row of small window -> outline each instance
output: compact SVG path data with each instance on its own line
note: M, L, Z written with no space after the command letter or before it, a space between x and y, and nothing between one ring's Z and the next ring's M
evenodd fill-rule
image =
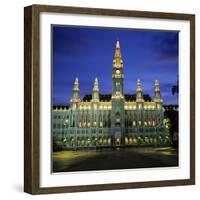
M78 127L81 128L97 127L97 126L97 122L90 122L92 123L88 122L79 122ZM109 128L111 127L111 123L110 121L106 122L107 121L101 122L103 121L99 122L99 126L98 127L101 128ZM53 125L53 129L57 129L56 128L58 129L63 128L61 129L67 128L69 127L65 124L61 124L57 123L59 124L54 123ZM70 127L75 127L75 122L73 122Z
M97 127L98 126L96 121L92 122L87 122L83 121L85 122L79 122L78 127L92 127L90 126L94 127ZM111 127L111 121L109 120L107 121L101 121L99 122L99 126L100 128L107 127L109 127L107 128Z
M158 121L143 121L145 122L139 121L125 121L125 127L130 127L134 126L132 127L141 126L151 126L149 127L154 126L152 127L157 126L158 126L162 123ZM78 128L97 127L97 122L80 122L79 121ZM111 121L100 121L98 125L99 128L110 128L111 126ZM65 124L58 124L60 123L56 124L54 122L53 127L53 129L58 129L63 128L61 129L67 128L69 127ZM70 127L75 127L75 122L73 122ZM120 122L116 122L116 123L120 125Z
M150 110L159 109L161 108L161 105L158 104L156 108L154 105L145 106L147 105L142 106L142 104L139 104L138 107L140 109ZM125 105L125 109L128 110L136 110L137 108L135 104L135 106L129 105L131 106Z
M155 127L151 126L153 127L148 127L140 126L138 127L133 127L129 128L131 127L127 128L126 126L125 131L125 133L128 134L133 131L133 132L137 132L137 133L141 132L143 133L146 132L144 133L151 132L160 132L162 129L163 131L165 130L161 127L157 127L155 130Z
M111 110L112 106L111 108L111 105L107 106L103 106L101 105L100 104L99 109L104 110ZM79 109L82 110L90 110L91 108L91 106L79 106ZM98 108L94 106L94 109L96 109Z
M58 132L58 133L54 131L53 134L53 135L62 134L60 135L76 134L74 133L81 134L91 134L89 133L94 134L104 134L104 131L100 129L98 130L93 129L89 130L79 130L75 131L71 130L67 132ZM109 132L106 132L106 134L109 134Z
M161 124L159 121L125 121L125 126L157 126Z
M64 124L58 124L60 123L56 124L54 122L53 127L53 129L55 129L57 128L58 129L62 128L63 129L68 127Z
M69 118L69 116L64 115L66 116L60 115L55 115L54 113L53 118L54 119L64 119L62 120L67 119Z

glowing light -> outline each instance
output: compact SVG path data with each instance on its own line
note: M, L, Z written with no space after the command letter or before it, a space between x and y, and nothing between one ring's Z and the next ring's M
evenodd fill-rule
M150 127L152 124L152 122L150 121L148 123Z
M100 128L104 127L103 126L103 122L101 120L100 124Z
M117 72L115 73L120 74L120 71L118 70L115 71Z

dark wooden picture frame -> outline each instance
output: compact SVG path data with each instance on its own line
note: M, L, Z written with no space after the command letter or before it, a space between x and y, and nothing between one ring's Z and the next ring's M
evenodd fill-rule
M195 16L191 14L184 14L138 11L117 10L88 8L39 5L33 5L24 8L24 191L31 194L61 193L64 192L75 192L92 191L105 190L120 189L137 188L158 187L165 186L188 185L195 184ZM190 25L190 179L154 181L146 182L118 183L94 185L54 187L40 188L40 151L39 147L40 141L40 129L39 131L40 123L40 105L39 101L40 91L40 81L39 77L40 73L40 57L39 46L40 38L39 34L40 30L40 12L83 14L94 15L115 16L136 17L145 18L162 19L185 20L189 21Z

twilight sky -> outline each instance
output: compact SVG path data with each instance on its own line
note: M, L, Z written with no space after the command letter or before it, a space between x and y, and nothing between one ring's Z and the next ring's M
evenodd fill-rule
M92 93L93 85L95 77L98 77L100 90L100 93L112 93L112 62L115 50L116 40L119 39L124 66L124 93L135 94L137 79L140 78L142 85L143 93L148 93L153 98L155 78L159 80L162 96L165 104L177 104L177 95L172 96L171 89L172 85L176 84L178 72L178 32L167 32L144 30L112 29L108 29L85 27L68 27L54 26L52 30L53 50L52 48L53 64L53 74L52 78L53 92L52 90L53 105L69 105L69 101L72 94L73 85L76 77L79 77L80 94L81 98L87 93Z

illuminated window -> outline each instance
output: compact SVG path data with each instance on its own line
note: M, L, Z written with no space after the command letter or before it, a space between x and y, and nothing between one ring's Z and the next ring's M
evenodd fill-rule
M93 126L96 126L96 121L94 121L93 124Z
M79 121L79 127L83 126L82 125L81 121L80 123Z
M128 138L126 136L125 138L125 144L128 144L129 142Z
M148 123L150 127L152 124L152 122L150 121Z
M104 127L103 126L103 122L101 120L100 124L100 128Z
M141 109L142 108L142 104L139 104L139 109Z
M136 126L136 121L133 121L133 126Z
M153 126L157 125L156 124L155 120L154 122L153 120Z
M118 118L117 117L116 122L120 122L120 118Z
M93 107L96 111L97 108L97 105L95 103Z
M120 82L116 82L116 94L120 94Z
M135 137L133 140L134 145L135 144L137 143L137 139Z
M141 125L143 123L140 121L138 121L138 124Z
M73 109L76 109L76 104L73 104Z
M88 125L89 128L90 126L90 122L89 121L87 125Z
M145 121L144 124L146 126L149 124Z

